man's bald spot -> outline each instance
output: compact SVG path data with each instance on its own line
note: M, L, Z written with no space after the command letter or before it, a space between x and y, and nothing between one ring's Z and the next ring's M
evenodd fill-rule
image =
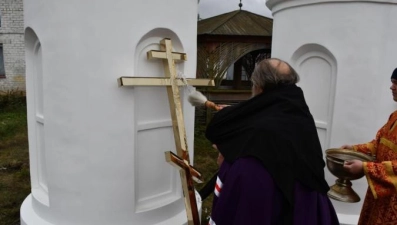
M273 68L274 69L281 75L286 75L291 73L291 71L289 65L283 61L278 59L269 59L269 63Z

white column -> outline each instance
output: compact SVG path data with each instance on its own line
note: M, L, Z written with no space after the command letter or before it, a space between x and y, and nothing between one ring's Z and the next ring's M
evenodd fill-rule
M187 220L178 171L165 161L164 151L175 151L171 119L166 91L163 87L148 87L118 88L117 79L122 76L163 77L164 73L161 60L148 61L145 53L150 50L159 50L159 41L164 38L171 38L175 51L187 53L188 61L177 65L177 69L187 77L195 77L197 15L197 1L175 0L170 1L156 0L135 1L125 0L68 1L32 0L24 2L26 51L29 139L32 185L32 194L27 197L21 208L21 223L30 225L61 224L87 225L94 224L184 224ZM188 143L191 158L193 155L193 140L194 110L182 95Z
M341 1L333 0L267 0L268 7L272 10L274 18L272 56L285 60L293 66L301 76L301 84L311 111L316 120L317 126L324 150L333 147L339 147L344 144L356 144L370 141L374 138L378 129L387 121L388 117L396 108L389 89L391 72L396 68L397 48L397 22L395 18L397 11L397 1L365 0L361 1L345 0ZM367 188L367 183L364 178L353 182L353 188L360 196L362 200L358 203L345 203L333 201L341 224L357 224L358 219ZM331 185L335 183L336 178L325 169L327 182Z

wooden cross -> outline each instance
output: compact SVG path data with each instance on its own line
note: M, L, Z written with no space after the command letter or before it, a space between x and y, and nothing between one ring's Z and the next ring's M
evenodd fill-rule
M190 219L188 213L188 224L200 225L200 220L198 212L197 204L195 200L196 199L193 180L197 182L201 182L201 176L200 172L190 165L188 161L182 159L173 153L169 151L165 153L166 161L180 170L181 179L186 178L186 182L182 182L183 188L188 190L188 199L185 194L185 206L190 208L186 208L186 211L193 212ZM186 201L189 199L190 203Z
M186 134L180 97L179 87L185 85L184 81L178 78L175 66L175 61L186 61L187 57L185 53L172 52L172 44L170 39L164 39L160 41L160 51L150 51L146 54L148 59L162 59L165 72L165 78L155 77L156 78L139 77L119 77L118 82L119 86L166 86L172 120L174 136L177 154L177 156L171 152L165 152L166 156L166 161L179 168L185 202L188 221L188 225L199 225L200 221L195 194L194 185L192 180L200 181L202 175L190 165L188 147L186 141ZM186 79L187 84L194 86L215 86L214 81L210 79Z

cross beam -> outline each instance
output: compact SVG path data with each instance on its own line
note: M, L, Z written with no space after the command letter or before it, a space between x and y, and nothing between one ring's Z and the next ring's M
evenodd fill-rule
M150 59L158 58L162 59L166 59L167 57L167 56L166 52L160 51L152 50L148 52L147 53L147 58ZM176 61L187 61L187 55L184 53L172 52L172 59Z
M167 162L179 169L181 178L182 180L186 180L186 182L182 182L183 188L188 190L188 196L185 196L185 205L191 209L186 211L198 212L195 192L193 180L197 182L201 183L201 173L191 166L187 160L183 160L172 152L168 151L169 152L165 152L165 157ZM188 224L200 224L200 219L198 213L188 214Z
M119 77L118 82L119 86L166 86L170 111L172 119L174 138L177 155L175 155L170 152L166 153L166 160L179 168L185 203L186 210L188 221L188 225L200 225L200 222L195 195L193 180L197 180L201 178L201 174L190 166L189 161L189 156L188 147L186 141L186 134L180 97L179 89L184 83L182 79L177 78L177 74L175 66L175 61L186 61L187 57L185 53L172 52L172 45L170 39L164 39L160 41L160 51L154 51L154 50L147 52L148 59L162 59L165 74L164 78L155 77L150 78L136 77ZM187 83L194 86L214 86L214 81L207 79L187 79Z
M171 86L173 81L169 78L153 77L154 78L138 77L119 77L118 82L119 86ZM214 80L208 79L193 79L190 78L186 79L187 84L193 86L215 86ZM176 85L178 86L182 86L186 85L182 79L175 79L176 81Z

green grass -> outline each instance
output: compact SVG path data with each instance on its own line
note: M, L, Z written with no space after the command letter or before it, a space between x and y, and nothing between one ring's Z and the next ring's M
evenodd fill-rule
M218 168L216 161L218 156L218 152L214 149L209 141L205 138L204 134L205 130L205 126L201 124L196 123L195 130L195 134L194 147L195 151L194 160L194 167L202 173L204 183L200 184L196 184L196 189L200 190L211 177L217 172ZM204 225L208 225L208 219L210 215L212 207L212 194L208 198L203 201L202 209L201 224Z
M22 93L14 92L10 92L6 93L0 93L0 225L13 225L20 224L19 217L19 210L23 201L30 192L30 181L29 168L27 131L26 108L25 98Z
M28 147L26 109L26 102L23 93L12 91L13 92L0 93L0 225L15 225L20 224L20 207L23 201L30 192L29 156ZM195 145L194 166L202 173L204 184L196 184L196 189L200 190L218 169L216 162L218 152L212 148L211 143L204 137L205 125L196 121L194 147ZM202 225L208 224L208 219L211 212L212 200L212 195L203 202L202 209Z

